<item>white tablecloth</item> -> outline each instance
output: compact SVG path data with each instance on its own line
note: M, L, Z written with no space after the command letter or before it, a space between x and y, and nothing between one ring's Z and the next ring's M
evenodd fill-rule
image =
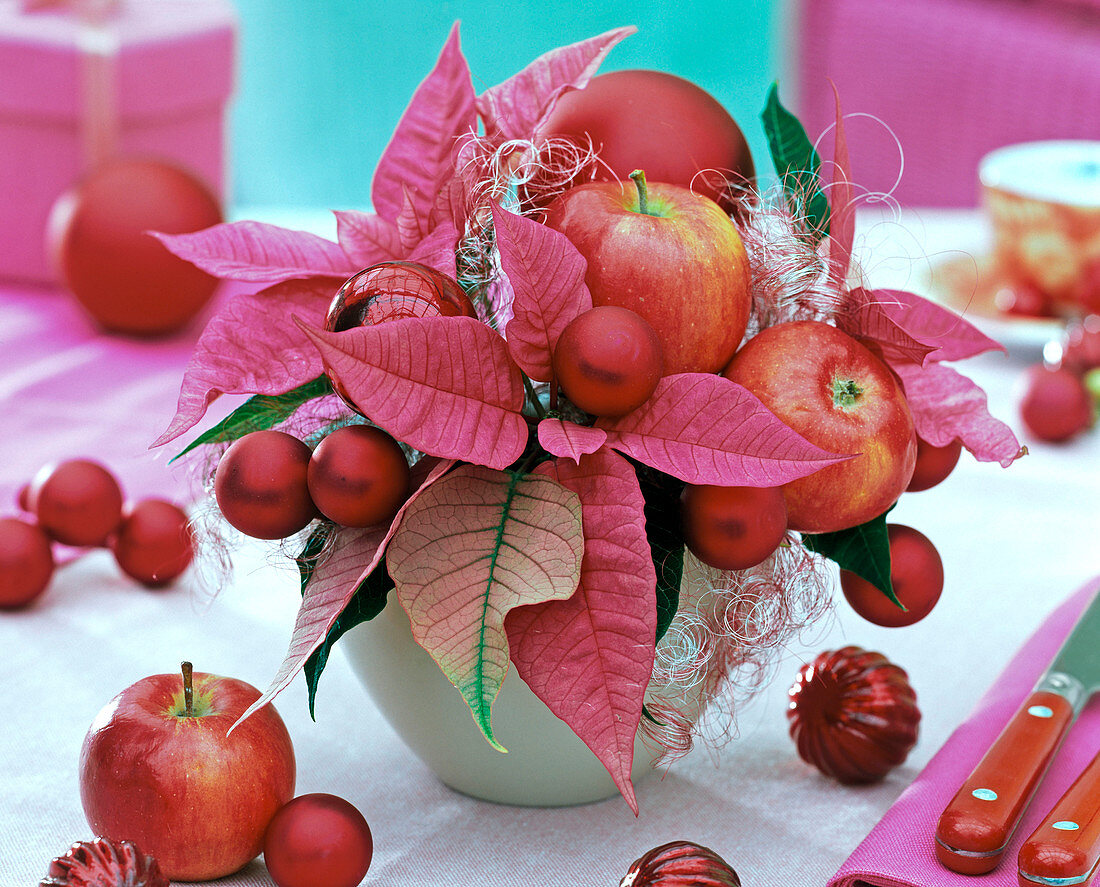
M315 723L307 716L305 684L300 678L276 700L297 748L299 793L322 791L343 795L363 811L374 831L377 854L365 884L518 887L522 885L615 885L633 859L657 844L680 838L711 846L735 866L747 887L824 884L960 721L1040 617L1100 570L1096 541L1100 505L1100 430L1062 447L1026 441L1032 452L1007 470L965 457L949 480L933 490L904 496L890 520L913 525L934 540L945 562L946 584L940 604L925 621L905 629L879 629L851 614L838 591L835 612L789 645L768 686L740 711L736 739L715 751L702 748L638 786L641 814L636 820L620 799L565 810L513 808L474 801L446 789L406 748L374 709L340 654L334 656L321 682ZM0 887L36 884L51 857L91 834L80 809L76 768L81 740L97 710L120 689L149 674L174 670L186 658L199 670L232 675L262 687L274 676L285 651L299 598L297 574L286 560L258 546L238 551L232 576L212 592L193 573L165 592L147 592L121 578L108 553L95 552L61 570L37 607L0 618ZM785 692L799 664L817 652L850 643L880 650L908 671L923 712L920 742L907 763L878 785L854 789L834 784L800 761L786 732ZM983 226L973 214L911 213L899 224L862 217L857 251L874 284L918 288L929 260L952 248L980 252L986 242ZM1022 326L1009 343L1012 354L983 356L960 367L987 389L993 412L1015 426L1018 381L1025 366L1038 359L1033 332ZM258 860L224 884L263 885L271 883Z

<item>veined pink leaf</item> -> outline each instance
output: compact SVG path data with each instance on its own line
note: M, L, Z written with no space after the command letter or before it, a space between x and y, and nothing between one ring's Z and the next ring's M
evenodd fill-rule
M339 532L329 552L317 565L303 595L288 651L276 676L264 694L249 707L234 724L233 729L287 687L327 636L329 630L351 599L360 583L370 575L380 562L404 515L413 502L452 467L455 463L424 457L412 469L412 486L414 491L398 512L388 527L384 525L359 529L344 529Z
M508 348L514 360L532 380L545 382L552 378L551 356L561 332L577 316L592 307L592 299L584 281L587 264L584 258L564 235L537 222L511 213L494 203L493 208L494 229L502 267L513 290L512 317L508 324Z
M875 339L882 344L888 357L913 360L914 352L906 347L906 343L918 342L921 349L930 348L922 362L960 360L991 350L1005 350L1002 346L951 310L910 292L883 289L870 291L858 287L849 294L841 319L842 328L854 335Z
M509 652L504 619L514 607L570 597L577 590L584 542L581 523L581 505L577 495L549 478L496 471L464 464L434 484L409 508L389 547L388 568L395 583L397 596L410 618L414 639L432 656L450 681L459 689L488 742L503 751L491 732L491 707L508 670Z
M362 411L396 438L425 453L503 469L521 455L528 439L528 426L521 412L525 395L520 371L510 360L503 337L472 317L428 317L404 319L333 333L298 324L320 352L326 368L335 375Z
M217 225L194 233L173 235L153 233L169 251L215 277L253 282L271 283L314 277L345 279L359 269L338 244L308 232L297 231L255 221L242 221Z
M423 239L427 232L422 226L426 224L427 219L421 219L408 188L402 188L403 199L401 209L394 223L398 233L402 251L406 255Z
M453 169L452 153L456 139L476 125L475 97L470 72L461 50L457 22L453 28L434 68L416 90L376 168L372 184L372 203L375 211L388 220L396 221L402 210L405 189L409 191L416 216L422 220L427 220L442 182L449 178Z
M512 661L519 674L537 696L584 741L607 769L636 816L638 807L630 777L636 734L653 665L656 628L656 577L645 529L644 501L634 470L624 458L608 450L583 457L578 466L564 460L543 463L536 469L576 493L581 502L584 548L579 589L573 597L513 609L505 622Z
M851 456L832 454L808 442L771 413L751 391L723 377L695 372L665 376L648 402L630 414L614 420L602 419L596 424L608 432L608 446L689 483L752 486L776 486L810 474L828 465Z
M855 209L850 171L850 159L846 138L839 94L835 83L829 81L834 91L836 112L835 120L833 168L832 182L828 192L828 200L830 207L829 236L829 275L838 286L843 284L849 268L854 240Z
M890 364L901 380L918 435L933 446L944 446L957 438L980 461L997 461L1005 468L1026 452L1008 425L989 415L986 394L977 384L949 367L936 363L922 367L904 361Z
M547 418L540 421L537 430L539 441L545 450L555 456L571 459L577 464L583 456L595 453L603 446L607 439L607 433L599 428L582 426L559 418Z
M442 219L427 236L414 247L406 257L409 261L418 262L438 270L452 278L456 278L456 264L455 253L458 237L458 231L449 219Z
M193 426L202 418L210 404L222 394L282 394L318 376L323 370L321 359L312 343L290 319L294 314L318 325L322 324L329 304L339 284L330 279L283 282L255 294L238 295L227 302L208 323L200 336L183 376L176 412L168 427L151 445L158 446L173 440Z
M376 214L356 211L335 211L338 241L352 262L362 269L383 261L400 260L404 255L399 234L394 223Z
M537 136L541 125L549 114L559 95L567 88L583 88L596 72L608 53L617 43L637 30L633 27L624 27L545 53L509 79L485 91L477 100L477 109L484 122L487 134L491 137L506 139L531 139Z

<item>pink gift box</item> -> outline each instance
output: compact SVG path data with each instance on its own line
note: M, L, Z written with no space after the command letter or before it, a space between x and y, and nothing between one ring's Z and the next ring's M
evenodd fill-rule
M87 114L83 93L88 29L76 11L62 3L29 13L18 0L0 0L0 244L0 278L48 284L57 279L45 246L46 223L55 200L85 172L89 157L85 139ZM187 168L224 199L226 154L225 109L232 88L237 24L235 13L226 0L122 0L102 28L118 49L109 64L115 140L118 155L152 157Z

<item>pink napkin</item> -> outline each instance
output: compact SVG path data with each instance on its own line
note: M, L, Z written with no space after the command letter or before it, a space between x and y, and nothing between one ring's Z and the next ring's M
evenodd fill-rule
M934 832L942 811L1031 689L1057 651L1080 613L1100 587L1099 576L1058 607L1026 642L978 704L969 719L958 728L912 784L905 791L829 882L828 887L857 887L862 883L879 887L1014 887L1018 884L1016 858L1019 848L1094 756L1100 743L1100 693L1084 710L1069 733L1015 833L1000 866L990 874L977 877L957 874L942 867L934 857Z

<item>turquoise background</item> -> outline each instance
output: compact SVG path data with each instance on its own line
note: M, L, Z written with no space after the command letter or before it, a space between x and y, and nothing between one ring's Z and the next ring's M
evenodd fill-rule
M725 2L634 0L578 3L555 0L510 3L331 0L235 0L241 20L238 87L231 109L232 200L237 206L276 206L342 209L368 207L372 171L415 88L433 66L454 21L461 21L462 47L472 71L477 93L505 79L545 51L625 25L635 25L639 31L614 48L600 69L657 68L688 78L709 91L726 106L745 132L760 172L772 172L758 118L769 86L781 69L782 4L776 0L729 0Z

